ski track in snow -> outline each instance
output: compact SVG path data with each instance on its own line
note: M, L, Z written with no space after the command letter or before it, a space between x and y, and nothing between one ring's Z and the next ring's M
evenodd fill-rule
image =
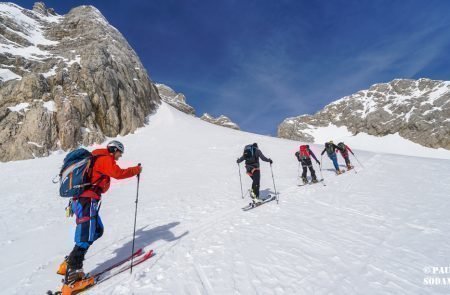
M298 146L297 142L240 132L213 125L183 114L163 103L157 114L150 117L150 125L129 136L121 138L128 150L119 164L125 167L141 161L143 166L137 223L136 248L155 249L156 256L136 267L132 276L125 272L89 290L89 294L449 294L450 286L424 286L424 266L448 266L449 232L450 228L448 194L450 190L450 161L355 151L364 168L355 163L358 174L350 171L335 177L330 160L324 157L322 171L327 187L320 184L297 187L297 163L293 155ZM73 247L74 220L64 217L65 200L57 196L57 187L50 183L61 164L64 154L56 153L48 158L0 164L0 188L3 205L0 209L0 249L3 255L0 265L0 294L42 294L49 289L57 290L61 278L54 274L57 266ZM86 271L94 271L108 266L130 253L133 223L136 180L130 179L113 183L111 190L104 197L100 214L105 226L105 235L90 248L84 267ZM241 198L238 173L235 160L241 153L244 145L256 141L266 156L274 160L273 169L281 203L271 202L247 213L241 210L250 200ZM268 164L262 162L262 195L274 192ZM244 190L251 185L241 166ZM322 150L321 146L311 145L316 154Z

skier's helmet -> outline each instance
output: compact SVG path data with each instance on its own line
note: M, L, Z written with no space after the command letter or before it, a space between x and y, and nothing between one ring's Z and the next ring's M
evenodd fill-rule
M258 144L257 143L253 143L253 147L258 148Z
M109 142L107 146L108 152L113 153L117 151L121 151L119 152L124 153L124 146L121 142L114 140L110 142Z

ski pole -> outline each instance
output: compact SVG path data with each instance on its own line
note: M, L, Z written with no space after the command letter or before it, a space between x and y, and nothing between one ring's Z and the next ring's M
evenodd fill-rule
M319 167L320 169L321 178L324 179L323 177L322 170L322 166L323 158L322 157L324 156L321 155L321 159Z
M131 257L130 274L132 274L133 266L134 251L135 243L136 222L137 216L138 203L139 189L140 177L140 173L138 174L137 175L137 188L135 204L135 208L134 225L133 235L132 248ZM140 167L141 166L141 162L137 165Z
M298 164L298 180L300 177L300 161Z
M273 182L275 192L277 203L278 205L279 199L279 198L276 188L275 184L273 171L272 166L272 164L270 164L271 171Z
M239 176L240 182L241 194L243 200L244 198L242 183L241 174L240 168L240 164L238 163Z
M324 178L322 172L322 154L321 156L321 160L319 165L319 169L322 181L321 179L321 182L324 187L325 186L326 186Z
M352 153L352 154L355 158L361 167L364 168L364 164L363 166L362 164L358 159L355 154Z

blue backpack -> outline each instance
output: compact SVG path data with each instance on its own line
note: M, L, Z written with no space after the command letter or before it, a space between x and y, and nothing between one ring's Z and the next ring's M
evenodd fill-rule
M67 154L63 161L63 165L59 174L60 178L60 197L77 197L91 185L90 181L91 177L92 169L95 159L95 158L90 152L83 148L79 148Z

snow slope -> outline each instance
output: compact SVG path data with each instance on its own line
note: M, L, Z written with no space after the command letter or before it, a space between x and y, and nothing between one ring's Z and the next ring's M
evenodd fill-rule
M358 173L349 172L337 177L330 171L332 164L324 158L323 174L327 187L320 185L297 187L297 163L293 155L298 146L297 142L245 133L209 124L163 104L155 115L151 116L149 125L124 138L119 138L126 144L126 152L120 164L125 166L142 162L143 168L137 224L137 246L156 250L156 256L150 261L135 268L134 274L124 273L91 290L88 294L388 294L449 294L450 286L431 286L423 284L430 266L448 266L449 233L450 227L448 193L450 189L450 161L355 151L365 168L357 167ZM74 220L63 217L65 201L57 196L57 186L50 184L64 157L62 153L45 158L0 164L0 186L2 205L0 209L0 294L40 294L59 285L60 278L53 272L73 245ZM129 253L132 235L136 179L116 182L104 197L101 213L105 227L105 235L91 247L84 266L87 271L107 266ZM249 201L241 199L236 159L241 154L243 145L258 141L263 152L274 160L273 170L281 203L270 203L249 212L240 210ZM273 191L269 165L262 163L262 195ZM251 185L248 177L242 174L245 188ZM318 154L322 146L312 146Z
M382 137L373 136L363 132L353 135L345 126L339 127L330 123L328 127L315 127L311 126L311 129L306 130L303 132L312 136L313 136L315 143L322 144L332 139L336 144L341 141L346 143L352 148L360 149L368 151L397 154L403 155L423 157L450 159L450 151L442 148L435 149L426 147L401 137L398 133L386 135Z

